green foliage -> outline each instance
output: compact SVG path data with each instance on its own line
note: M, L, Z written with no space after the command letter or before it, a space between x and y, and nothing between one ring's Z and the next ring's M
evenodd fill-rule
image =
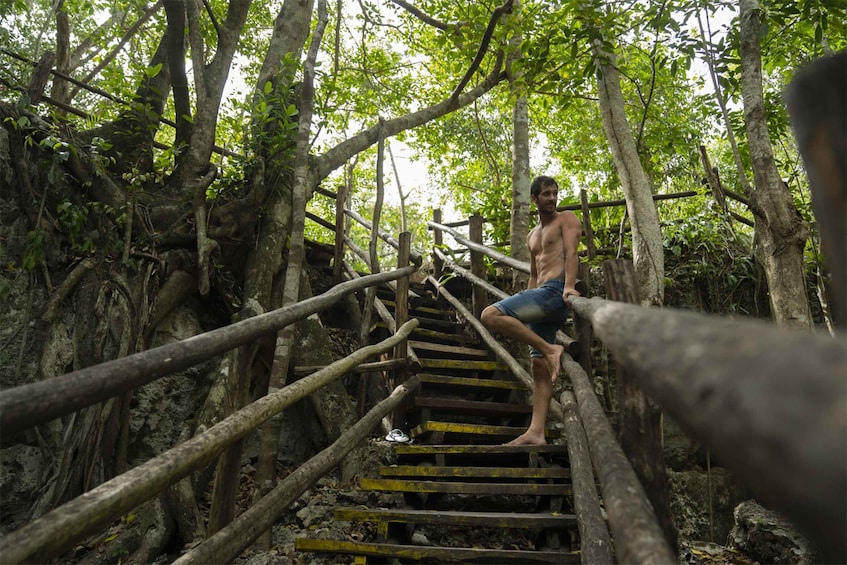
M22 267L27 270L31 271L41 264L44 259L45 253L44 247L45 243L46 235L43 230L32 230L27 233L27 244L24 250L22 261Z
M706 312L750 314L749 296L757 281L757 273L752 254L752 242L749 236L736 230L715 213L709 211L687 217L663 228L666 268L666 294L673 294L693 285L697 290L702 302L701 306Z

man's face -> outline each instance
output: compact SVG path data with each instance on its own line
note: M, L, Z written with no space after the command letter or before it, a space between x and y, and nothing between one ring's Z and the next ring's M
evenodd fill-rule
M549 184L542 187L538 194L538 195L532 197L539 213L555 213L558 200L558 187L554 184Z

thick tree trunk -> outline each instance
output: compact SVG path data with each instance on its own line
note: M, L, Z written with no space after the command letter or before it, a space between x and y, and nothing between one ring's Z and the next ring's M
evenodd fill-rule
M653 187L640 162L635 141L626 117L624 102L614 53L605 53L599 44L594 44L594 53L597 69L598 95L604 129L625 196L628 212L632 227L632 240L633 258L642 305L660 306L664 299L664 265L662 236L656 206L652 198Z
M755 187L751 195L751 207L756 220L754 243L754 254L764 269L767 277L772 314L776 324L807 329L811 327L811 316L808 303L803 252L809 231L806 223L796 210L791 193L780 177L774 159L767 124L763 95L761 61L759 37L761 26L759 0L740 0L740 33L741 83L744 106L744 114Z

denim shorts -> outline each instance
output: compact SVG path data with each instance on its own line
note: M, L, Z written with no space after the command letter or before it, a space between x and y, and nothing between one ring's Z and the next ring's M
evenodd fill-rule
M555 335L565 322L569 311L567 303L563 299L564 283L563 279L554 279L544 283L539 287L525 290L493 304L499 310L504 314L515 318L523 322L535 333L549 343L555 343ZM531 357L543 357L540 352L531 347L530 351Z

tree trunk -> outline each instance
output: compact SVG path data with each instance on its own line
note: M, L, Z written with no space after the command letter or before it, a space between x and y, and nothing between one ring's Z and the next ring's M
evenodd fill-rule
M508 73L511 93L514 98L512 122L513 128L512 183L512 203L510 223L510 243L511 255L517 259L529 262L529 249L526 244L529 227L530 210L529 131L528 103L521 79L522 73L513 74L511 64L523 58L520 48L522 36L519 32L510 42L511 52L509 58ZM513 269L513 292L517 292L527 287L528 275ZM516 0L513 5L513 18L520 20L521 8L520 1Z
M751 209L755 217L754 254L764 269L767 277L772 314L776 323L784 326L808 329L812 326L807 296L803 252L809 231L806 223L796 210L791 193L779 175L774 159L767 124L767 119L764 106L759 35L761 27L759 0L740 0L740 35L741 81L745 122L755 187L751 194Z
M633 258L642 305L660 306L663 302L664 292L664 270L663 243L656 206L652 198L653 187L640 162L635 141L626 117L624 102L614 53L605 53L600 44L595 42L593 49L597 69L598 95L604 129L625 196L629 216L631 221Z

